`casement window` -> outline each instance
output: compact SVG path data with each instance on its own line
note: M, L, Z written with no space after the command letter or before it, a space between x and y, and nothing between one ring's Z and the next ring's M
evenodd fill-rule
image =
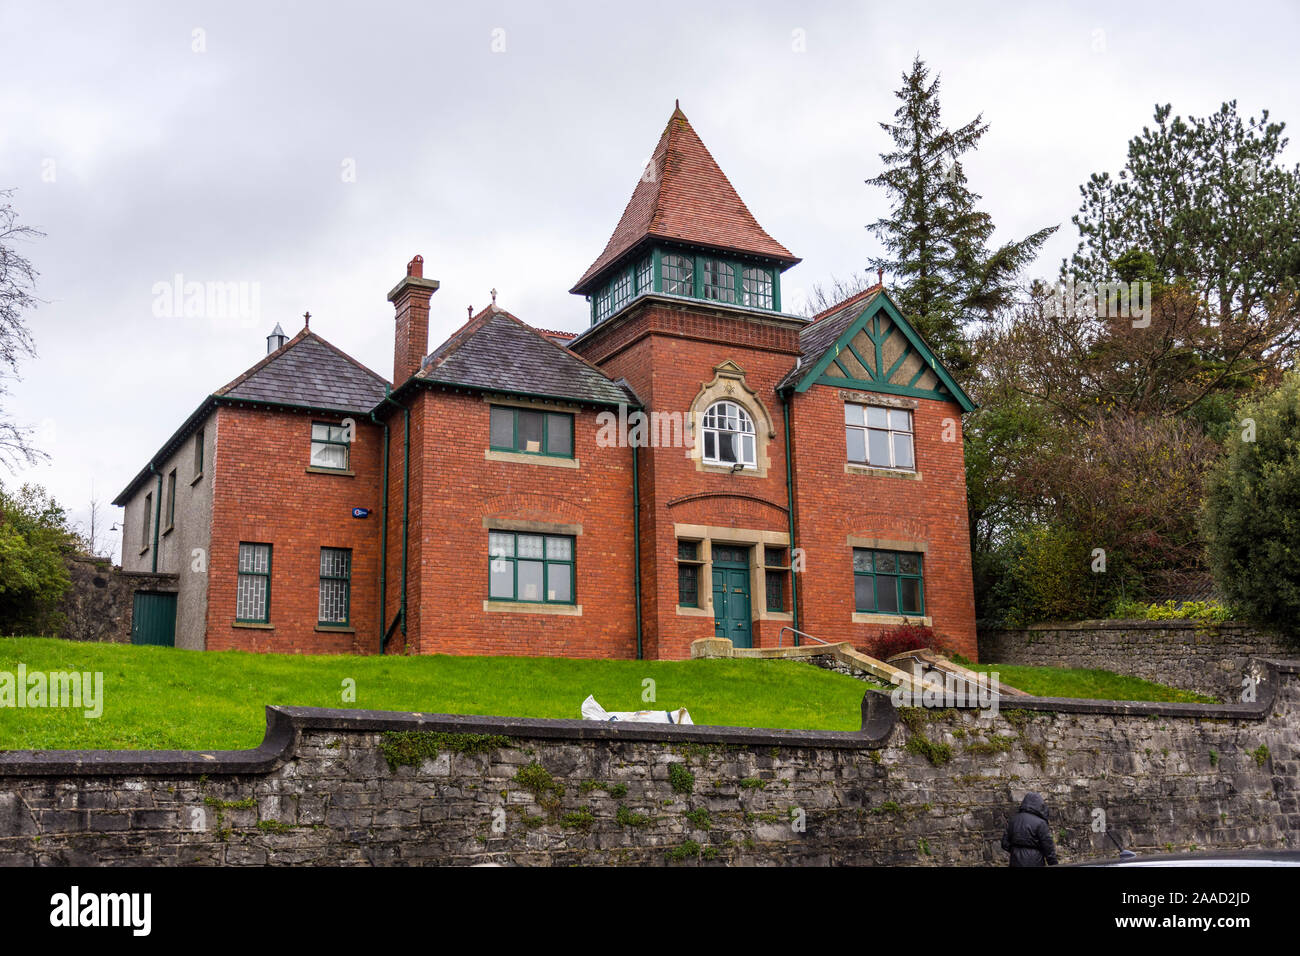
M574 440L574 418L572 414L551 412L508 406L493 406L490 411L490 449L495 450L569 458L573 458Z
M756 436L754 424L748 412L736 402L721 401L713 404L706 410L702 423L703 461L707 463L729 465L740 464L747 468L756 468Z
M147 550L150 545L150 538L153 507L153 497L152 493L147 493L144 499L144 505L142 527L141 550Z
M693 260L689 257L678 255L662 255L661 260L661 271L662 293L685 296L694 296L694 275Z
M199 429L195 435L194 444L194 475L196 480L202 476L204 467L204 446L205 434L203 429Z
M238 553L236 622L267 623L269 618L272 546L267 544L240 542Z
M915 466L912 411L907 410L849 403L845 407L845 418L847 457L849 462L868 465L872 467L914 470Z
M645 256L637 266L636 275L636 284L635 293L639 295L653 291L653 256Z
M165 527L168 531L174 527L177 483L177 473L176 469L172 469L168 476L167 486L166 523Z
M735 277L732 265L722 260L703 258L700 260L702 280L702 298L711 300L732 303L736 301Z
M610 286L611 292L611 313L620 310L632 299L632 275L630 271L624 271L614 279Z
M700 559L700 541L678 540L678 605L688 607L699 607L699 585L702 563Z
M764 547L764 569L766 593L766 610L771 611L785 611L787 607L787 594L790 569L787 549L776 547Z
M312 422L310 463L312 467L344 471L349 469L350 445L346 426L328 423Z
M924 614L923 571L923 555L916 552L900 552L856 548L853 554L855 597L855 607L858 612L915 615Z
M555 604L575 604L575 546L574 537L493 531L489 533L489 599L497 600Z
M759 308L770 309L774 308L774 284L772 274L768 269L753 268L745 267L742 273L742 305Z
M606 286L596 294L594 306L595 321L599 322L609 318L613 311L612 302L612 290L610 286Z
M348 625L350 618L350 574L352 553L350 549L323 548L320 553L320 567L318 623L324 625Z

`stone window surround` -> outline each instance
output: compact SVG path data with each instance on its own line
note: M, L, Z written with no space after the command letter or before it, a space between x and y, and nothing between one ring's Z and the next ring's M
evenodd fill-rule
M579 409L572 405L531 399L522 397L487 393L482 396L482 401L490 406L494 405L515 407L566 414L574 416L574 456L570 458L493 450L489 445L485 447L484 456L486 461L577 469L581 466L577 456L578 414Z
M912 412L912 425L914 469L904 469L884 468L857 463L845 462L845 474L875 477L888 477L921 481L922 477L917 458L916 425L915 412L920 406L919 400L880 393L841 389L837 391L837 396L847 404L875 405L881 407L908 410Z
M757 394L746 383L746 372L732 361L726 360L714 368L715 376L711 381L703 383L691 405L687 415L687 425L691 438L689 456L693 459L696 471L701 473L734 474L739 476L765 478L772 466L769 451L770 443L776 436L773 421L766 407ZM711 405L719 401L731 401L741 406L748 413L755 428L755 455L756 467L733 471L732 466L707 463L703 460L703 442L699 431L702 427L704 414Z
M680 616L713 618L715 614L712 603L712 543L716 541L720 545L750 547L755 550L750 562L750 587L751 621L768 621L793 622L793 613L789 611L768 611L766 607L766 572L763 566L763 556L757 549L767 546L791 548L788 532L674 523L674 552L676 539L698 541L700 545L699 563L701 579L698 607L675 605L676 614ZM793 572L789 572L793 588Z

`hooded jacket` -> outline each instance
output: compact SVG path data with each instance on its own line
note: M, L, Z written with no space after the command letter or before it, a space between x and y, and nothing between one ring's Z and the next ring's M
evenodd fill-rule
M1040 867L1046 865L1056 865L1058 861L1048 821L1048 812L1044 798L1035 791L1025 795L1018 811L1010 820L1001 841L1002 850L1010 852L1009 865L1013 867Z

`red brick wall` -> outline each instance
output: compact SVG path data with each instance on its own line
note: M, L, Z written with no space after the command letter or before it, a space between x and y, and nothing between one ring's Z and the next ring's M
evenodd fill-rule
M422 389L412 401L412 486L407 649L413 653L508 654L627 658L635 656L634 568L630 550L632 539L631 449L597 447L597 409L574 407L576 469L538 464L484 460L489 440L489 404L477 395ZM484 518L583 526L576 538L576 602L582 606L582 616L483 610L488 594L488 534ZM400 528L395 542L390 539L390 576L398 573ZM401 471L395 415L392 468Z
M844 399L836 387L816 385L795 397L791 410L795 466L797 545L806 551L806 569L798 578L801 629L828 641L846 640L866 648L883 627L853 623L854 601L852 552L847 536L924 542L928 548L924 557L924 607L943 643L974 661L977 656L960 408L951 403L921 399L914 413L915 453L920 479L845 474ZM950 421L953 441L944 441L945 420Z
M767 439L766 453L771 465L764 477L700 471L682 448L644 448L640 450L643 574L646 656L667 659L688 658L691 641L714 635L714 618L678 614L677 542L674 524L728 526L760 531L787 532L785 458L781 405L774 386L792 365L798 350L797 328L788 324L759 322L703 308L650 304L583 344L581 352L615 378L625 377L652 411L687 413L703 385L714 380L716 367L729 360L745 371L745 384L757 394L767 412L775 435ZM781 622L753 622L754 646L775 645ZM700 586L702 603L712 584L702 572ZM753 607L760 608L764 596L751 592ZM750 561L761 560L761 549L753 548ZM738 392L734 397L752 405L752 399ZM754 415L756 427L763 428L759 415Z
M352 476L308 473L312 421L341 421L344 416L222 407L217 411L215 484L211 549L208 560L207 648L294 653L367 653L377 648L381 431L356 415L356 441L351 451ZM238 546L241 541L272 544L270 630L235 627ZM351 623L355 633L317 631L320 549L324 547L352 548ZM354 506L372 509L369 519L352 518Z

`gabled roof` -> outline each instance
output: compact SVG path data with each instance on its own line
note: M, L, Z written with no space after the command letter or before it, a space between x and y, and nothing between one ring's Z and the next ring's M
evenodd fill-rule
M672 114L647 167L605 249L570 291L583 295L604 270L629 251L650 237L689 243L765 257L791 265L801 261L761 228L678 106Z
M426 358L413 378L423 382L604 405L635 404L635 398L593 365L503 309L493 304L472 318Z
M307 329L303 329L283 346L271 353L234 380L216 391L214 395L231 399L344 411L366 414L382 400L388 381Z
M235 379L206 397L203 401L113 501L114 505L123 506L140 484L165 463L185 439L196 430L217 405L243 402L366 415L382 401L388 384L386 380L320 337L305 328L281 347L267 355Z
M903 315L883 287L877 284L816 315L800 332L801 357L798 364L777 385L778 390L787 389L803 392L816 383L838 385L848 388L956 402L965 411L974 411L974 404Z

